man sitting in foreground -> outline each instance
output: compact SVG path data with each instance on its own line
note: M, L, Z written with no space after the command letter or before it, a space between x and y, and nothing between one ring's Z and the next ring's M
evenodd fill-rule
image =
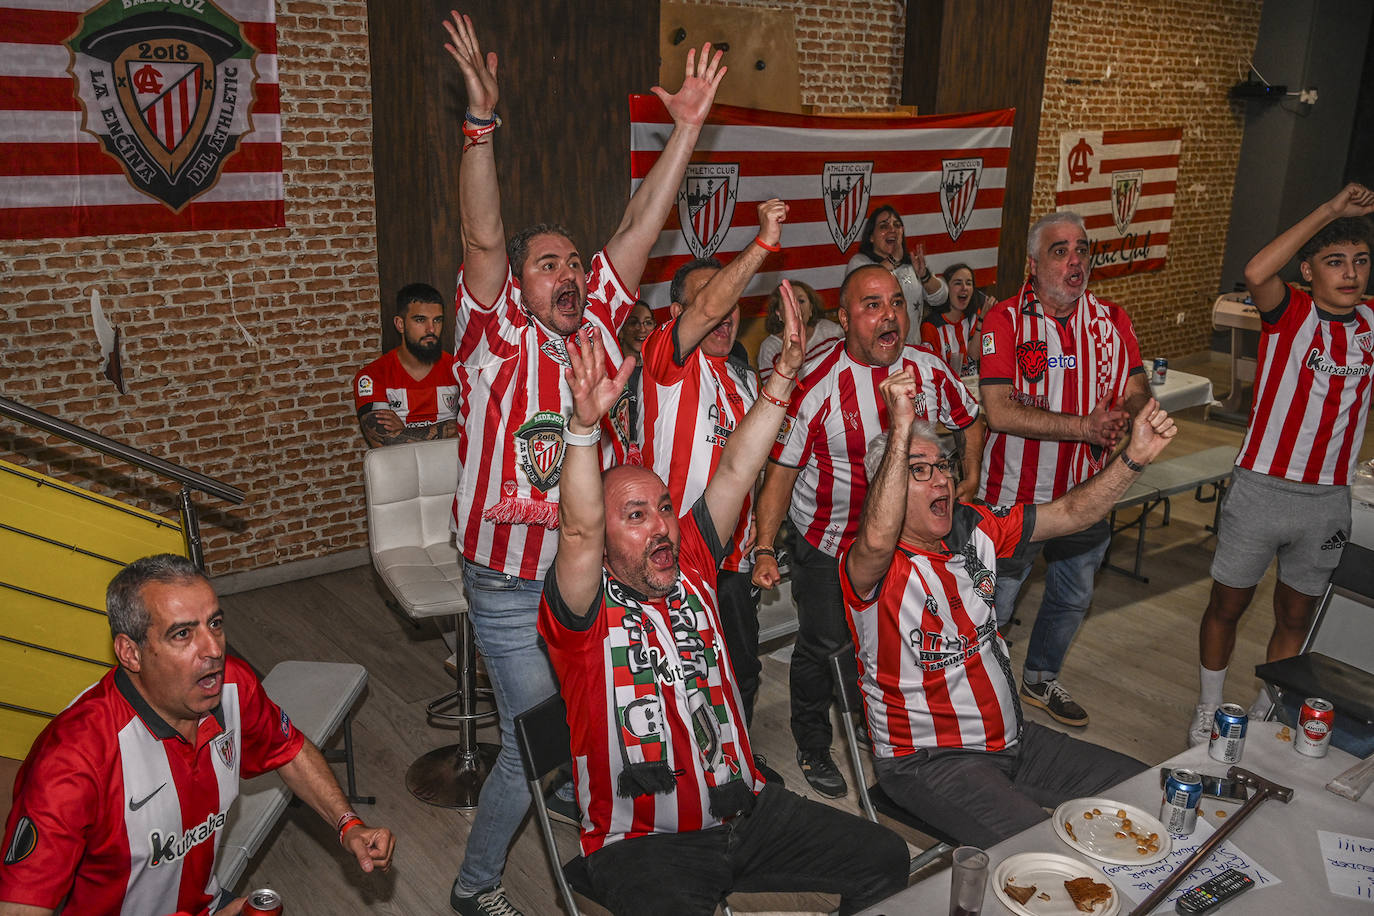
M1128 447L1100 473L1048 504L993 507L955 502L950 460L942 451L934 425L916 419L917 379L908 371L889 376L880 386L891 422L889 432L874 438L865 457L870 482L856 539L840 556L840 577L849 624L854 635L879 784L890 797L962 843L988 847L1047 817L1042 807L1096 793L1145 769L1137 760L1023 720L1007 650L997 630L994 599L997 562L1035 542L1077 531L1104 517L1128 486L1177 432L1174 421L1152 401L1137 417Z
M885 828L766 783L753 761L739 689L724 645L716 596L716 571L729 549L745 496L757 478L777 431L803 354L804 331L789 287L786 342L768 386L732 433L704 493L681 519L664 482L646 467L618 466L600 474L596 448L601 419L623 390L630 366L608 379L600 340L579 334L566 373L575 407L565 429L560 539L554 563L546 578L538 623L567 704L582 822L581 842L594 892L613 913L709 914L730 890L840 893L842 914L857 911L905 886L908 860L904 842Z

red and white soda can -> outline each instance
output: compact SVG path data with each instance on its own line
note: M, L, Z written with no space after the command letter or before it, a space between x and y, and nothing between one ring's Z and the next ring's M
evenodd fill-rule
M276 892L270 889L265 888L253 891L249 894L241 912L242 916L280 916L283 912L283 905L281 896Z
M1299 727L1293 745L1298 752L1311 757L1324 757L1328 751L1334 727L1334 708L1331 702L1322 698L1307 698L1300 709L1298 723Z

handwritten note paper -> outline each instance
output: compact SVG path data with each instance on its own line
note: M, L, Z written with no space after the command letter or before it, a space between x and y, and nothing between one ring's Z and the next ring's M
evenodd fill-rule
M1374 902L1374 839L1363 838L1325 831L1318 831L1328 885L1332 894Z
M1190 835L1172 835L1171 853L1163 859L1149 865L1141 866L1095 863L1123 893L1137 903L1143 901L1155 888L1164 883L1177 867L1193 855L1216 831L1211 824L1199 817L1194 833ZM1173 912L1174 902L1187 890L1231 868L1244 872L1256 882L1250 893L1269 885L1281 883L1278 878L1227 840L1221 843L1214 852L1189 874L1154 912Z

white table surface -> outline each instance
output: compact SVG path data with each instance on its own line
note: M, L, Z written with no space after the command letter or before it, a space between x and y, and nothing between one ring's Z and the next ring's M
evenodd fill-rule
M1172 368L1167 371L1166 379L1163 385L1151 385L1151 392L1165 410L1172 412L1199 406L1207 406L1212 403L1214 395L1211 381L1205 377L1187 373ZM976 374L961 378L975 399L979 399L979 383ZM1150 374L1152 367L1152 360L1143 360L1146 370Z
M1353 756L1332 747L1324 758L1307 758L1276 737L1281 726L1273 722L1252 724L1239 766L1294 789L1292 800L1286 804L1272 799L1263 802L1227 839L1279 878L1282 883L1250 889L1242 898L1217 910L1226 916L1313 914L1355 914L1374 916L1374 904L1329 893L1317 833L1318 829L1374 838L1374 788L1356 803L1327 792L1323 787L1333 777L1358 762ZM950 873L948 868L864 911L867 916L910 914L945 916L948 906ZM1052 852L1091 861L1057 837L1049 819L1008 839L989 850L991 875L1002 861L1015 854L1030 851ZM1162 799L1157 766L1101 794L1156 812ZM1208 758L1206 744L1190 749L1163 763L1223 776L1229 766ZM1216 827L1226 822L1215 815L1219 809L1233 814L1240 805L1203 797L1202 814ZM982 913L997 916L1012 913L988 887ZM1134 905L1123 894L1121 916L1130 912ZM1098 869L1085 865L1085 874L1096 875ZM1155 912L1174 913L1172 905Z

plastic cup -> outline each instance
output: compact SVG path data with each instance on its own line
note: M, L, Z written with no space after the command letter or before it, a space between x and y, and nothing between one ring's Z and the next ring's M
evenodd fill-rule
M970 846L961 846L953 851L949 916L978 916L982 912L989 867L989 857L982 849Z

